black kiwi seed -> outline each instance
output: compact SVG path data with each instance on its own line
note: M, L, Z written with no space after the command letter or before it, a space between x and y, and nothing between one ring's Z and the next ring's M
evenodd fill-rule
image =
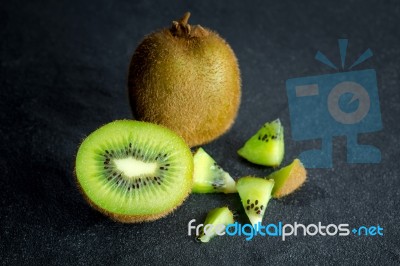
M261 205L260 207L261 211L263 209L263 205Z
M248 204L250 204L250 200L248 198L247 203Z
M257 207L253 210L258 211L259 208Z
M256 200L255 203L256 206L258 204L258 200Z
M250 210L250 206L246 206L248 207L245 209Z
M254 204L252 202L251 207L252 208L254 208Z

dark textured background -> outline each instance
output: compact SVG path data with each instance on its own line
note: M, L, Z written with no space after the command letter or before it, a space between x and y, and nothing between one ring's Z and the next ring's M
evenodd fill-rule
M1 131L0 180L1 199L0 220L0 260L5 264L103 264L132 265L156 263L179 264L312 264L400 264L399 167L400 97L399 65L400 53L400 2L394 1L333 1L329 3L297 1L256 1L191 1L187 3L175 1L125 1L121 2L103 1L25 1L9 1L0 6L0 105ZM309 170L309 182L299 191L285 199L270 202L264 222L347 223L354 226L379 224L384 227L384 237L291 237L285 242L273 237L257 237L248 243L243 237L220 237L207 244L199 244L187 235L187 224L192 218L201 223L209 209L226 204L242 213L238 195L191 195L182 207L168 217L151 223L131 225L115 223L88 207L74 185L72 175L76 150L81 140L99 126L115 119L131 118L126 89L127 67L133 50L144 35L167 25L188 10L192 12L191 23L203 25L216 30L231 44L240 62L243 84L242 104L236 123L228 133L204 147L220 164L236 178L246 174L265 175L272 170L254 166L238 158L236 151L264 122L280 117L286 129L286 165L305 148L318 145L318 141L302 143L293 142L290 137L290 124L285 85L287 78L333 73L331 69L314 60L315 51L320 50L335 62L339 62L337 38L349 38L348 62L352 61L366 49L371 48L375 56L355 69L376 68L384 129L380 132L361 135L361 142L377 145L382 152L382 162L378 164L346 164L345 137L337 137L334 141L334 168Z

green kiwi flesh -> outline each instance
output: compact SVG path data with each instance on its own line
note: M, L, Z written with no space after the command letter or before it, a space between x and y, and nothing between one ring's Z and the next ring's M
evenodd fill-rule
M272 191L272 197L276 198L280 198L289 194L293 192L303 185L306 180L307 176L306 170L303 165L299 159L295 159L292 163L287 166L282 168L279 170L274 172L267 177L267 179L272 179L275 181L275 185Z
M197 193L214 193L218 192L229 193L237 193L236 184L232 177L218 165L215 161L203 148L199 148L194 155L193 159L194 163L193 181L193 185L192 192Z
M268 203L271 197L271 192L273 188L274 184L274 179L268 180L262 178L247 176L239 179L237 183L237 189L241 199L242 204L249 219L252 225L256 225L259 223L261 223Z
M242 148L238 150L238 154L242 157L253 163L261 165L270 166L274 167L279 166L283 159L284 153L284 130L279 119L274 120L274 121L264 124L262 128L246 142Z
M212 210L208 213L204 223L204 225L203 229L198 238L201 242L209 242L216 234L215 229L219 230L217 226L222 225L226 225L234 223L233 213L230 211L228 207L223 207L219 208L216 208ZM204 227L208 225L212 225L208 231L207 229L207 234L204 233Z
M167 128L150 123L127 120L117 120L101 127L92 133L82 142L77 153L75 171L77 184L85 198L93 207L115 220L123 222L138 222L155 220L162 217L171 212L183 202L190 192L192 185L193 159L189 148L182 138Z

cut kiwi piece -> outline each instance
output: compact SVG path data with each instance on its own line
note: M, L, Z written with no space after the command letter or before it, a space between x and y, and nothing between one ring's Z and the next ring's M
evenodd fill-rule
M220 232L224 231L223 225L227 226L226 225L234 223L233 213L230 211L228 207L222 207L220 208L216 208L212 210L208 213L204 223L204 225L198 238L201 242L209 242L216 234L217 236L216 230ZM207 225L211 225L212 226L207 226Z
M191 191L192 184L193 160L189 147L180 136L168 129L154 124L144 122L125 120L117 120L101 127L89 135L82 143L77 153L75 170L77 183L86 200L96 209L115 220L123 222L136 222L156 220L171 212L182 203Z
M275 167L280 165L283 159L284 153L284 130L279 119L264 124L262 128L258 130L258 132L249 139L242 148L238 150L238 154L249 161L256 164Z
M247 176L239 179L237 183L237 189L241 199L242 204L249 219L252 225L256 225L260 222L261 223L268 203L271 197L271 192L273 188L274 184L274 179L268 180L262 178Z
M279 170L274 172L267 177L267 179L273 179L275 182L272 192L272 197L279 198L287 195L291 193L297 189L302 186L302 184L306 181L307 175L306 170L303 165L299 159L295 159L292 163L285 167Z
M232 177L218 165L215 161L203 148L199 148L195 153L193 159L194 163L193 184L192 192L197 193L213 193L217 192L230 193L237 193L236 184Z

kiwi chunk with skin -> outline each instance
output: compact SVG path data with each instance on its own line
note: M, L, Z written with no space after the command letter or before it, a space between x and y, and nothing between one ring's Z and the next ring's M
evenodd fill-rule
M193 159L194 163L193 184L192 192L197 193L214 193L218 192L229 193L237 193L236 184L232 177L218 165L215 161L203 148L199 148L195 153Z
M256 164L275 167L279 166L283 159L284 153L284 130L279 119L274 120L274 121L264 124L262 128L246 142L242 148L238 150L238 154L249 161Z
M271 197L271 192L273 188L274 184L274 179L267 180L262 178L247 176L239 179L237 183L237 189L241 199L242 204L249 219L252 225L255 226L262 222L263 217L268 203Z
M168 129L151 123L127 120L117 120L101 127L92 133L82 142L77 153L75 171L77 184L86 200L96 209L115 220L123 222L138 222L155 220L168 214L181 204L191 191L192 185L193 161L191 152L188 146L180 136Z
M208 213L204 223L204 225L202 229L200 234L197 239L202 242L209 242L213 237L217 235L217 231L219 232L223 232L225 228L225 227L221 225L226 225L234 223L233 213L230 211L228 207L223 207L219 208L216 208L212 210Z
M287 195L291 193L303 185L307 178L307 174L306 170L303 165L299 159L295 159L292 163L287 166L282 168L279 170L274 172L267 177L267 179L272 179L276 182L272 191L272 197L276 198L280 198Z

